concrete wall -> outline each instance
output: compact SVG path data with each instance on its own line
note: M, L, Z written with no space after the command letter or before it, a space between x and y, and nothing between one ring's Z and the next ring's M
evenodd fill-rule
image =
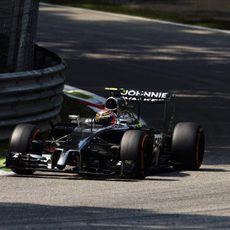
M38 9L38 0L0 0L0 56L1 60L0 69L1 72L6 72L23 71L33 69L34 37L35 39L37 21Z

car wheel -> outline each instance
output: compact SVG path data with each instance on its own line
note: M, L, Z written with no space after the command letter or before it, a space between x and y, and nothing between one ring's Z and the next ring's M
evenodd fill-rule
M142 131L138 130L130 130L125 132L122 138L120 148L120 159L122 162L122 172L124 176L129 176L140 179L144 179L147 173L149 160L150 155L151 151L150 138L148 134Z
M30 153L37 154L41 154L41 146L34 146L32 145L32 141L40 138L40 132L39 128L35 125L27 124L20 124L15 127L15 128L11 136L10 142L9 145L9 153L16 152L24 154ZM28 170L16 168L15 168L11 170L17 174L26 175L30 175L34 173L34 170Z
M202 128L199 124L187 122L181 122L176 125L173 132L172 141L172 153L174 161L173 167L178 170L198 170L202 164L204 153L205 139L204 132Z

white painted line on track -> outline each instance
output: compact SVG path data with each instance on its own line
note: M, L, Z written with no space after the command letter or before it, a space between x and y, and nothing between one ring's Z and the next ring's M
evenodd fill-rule
M40 5L44 5L58 7L63 7L68 8L72 10L76 9L81 10L87 12L97 12L98 14L112 16L118 16L122 18L131 19L136 20L150 22L154 22L169 25L187 28L193 29L202 30L208 31L216 33L221 33L230 34L230 31L228 30L218 29L201 26L192 25L188 24L173 22L156 19L151 19L138 16L134 16L116 13L113 13L101 11L87 9L76 7L65 6L54 4L41 3Z
M6 172L0 169L0 176L4 176L13 175L16 173L10 172Z

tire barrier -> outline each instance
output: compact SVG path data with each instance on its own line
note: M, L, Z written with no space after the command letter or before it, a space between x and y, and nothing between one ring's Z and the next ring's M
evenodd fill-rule
M0 7L0 61L0 68L1 72L8 72L23 71L32 70L33 68L34 42L36 34L39 0L1 0Z
M35 46L34 70L22 72L0 74L0 140L7 139L10 135L14 126L20 123L38 123L44 130L50 128L49 121L56 121L60 112L63 99L62 96L62 91L64 87L64 82L65 80L64 73L66 66L58 56L51 52L39 46Z

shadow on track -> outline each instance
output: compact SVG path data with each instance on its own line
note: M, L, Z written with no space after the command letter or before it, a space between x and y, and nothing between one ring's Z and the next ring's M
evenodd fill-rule
M17 174L12 175L8 175L8 177L16 177L21 178L19 177L28 178L34 178L34 179L38 178L52 180L52 179L57 180L89 180L113 182L115 181L120 182L139 183L137 182L150 181L177 181L182 177L188 177L189 175L188 173L176 171L172 169L163 169L156 172L154 172L143 180L128 178L111 177L107 176L93 176L81 175L66 173L53 173L41 172L37 171L35 174L31 175L15 175Z
M160 228L169 229L205 229L228 228L230 225L230 217L210 215L162 213L140 209L132 209L89 207L74 206L70 207L60 206L53 206L24 203L0 203L0 214L1 216L0 225L2 229L76 229L87 230L91 229L95 230L100 229L100 230L111 229L130 229L134 230L149 229L162 229Z

